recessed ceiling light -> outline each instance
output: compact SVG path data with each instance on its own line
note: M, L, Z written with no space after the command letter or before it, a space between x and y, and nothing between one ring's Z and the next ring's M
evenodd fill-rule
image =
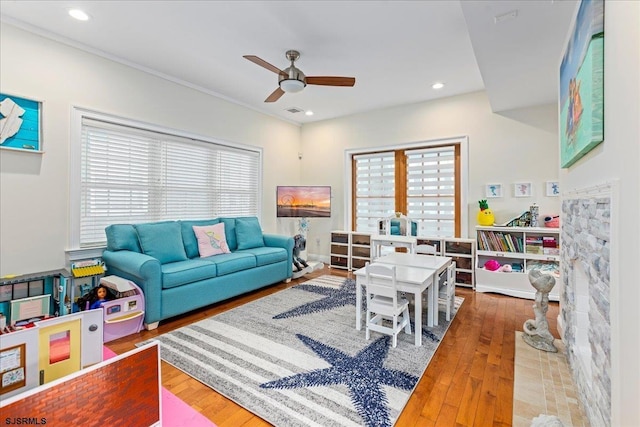
M89 20L89 15L83 11L79 9L72 9L68 12L71 17L81 21L85 21Z
M433 90L434 89L440 89L444 87L444 83L440 82L437 82L432 85Z
M314 114L313 111L309 110L308 109L305 113L306 116L312 116Z

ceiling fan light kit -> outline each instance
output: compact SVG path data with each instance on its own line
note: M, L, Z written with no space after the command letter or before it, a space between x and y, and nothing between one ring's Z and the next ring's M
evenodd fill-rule
M268 70L278 74L278 81L279 87L266 98L265 102L275 102L285 93L294 93L302 91L308 84L328 86L346 86L351 87L355 85L355 77L320 76L306 77L304 73L293 64L300 56L300 52L293 50L288 50L284 56L292 63L285 70L281 70L273 65L254 55L246 55L243 57Z
M303 81L290 79L282 79L279 83L281 89L285 92L290 93L294 93L302 91L306 85Z

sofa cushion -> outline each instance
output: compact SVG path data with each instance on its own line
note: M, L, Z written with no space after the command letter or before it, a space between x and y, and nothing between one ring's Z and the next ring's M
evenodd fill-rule
M163 289L167 289L210 278L216 277L217 269L215 264L198 259L163 264L161 267L162 275L162 285Z
M107 238L107 250L113 251L128 250L140 253L141 249L139 244L137 231L134 226L130 224L113 224L106 227L105 231Z
M257 218L253 217L251 218L240 218L236 219L236 227L237 249L239 250L255 248L264 246L264 242L260 225Z
M225 232L227 244L231 251L235 251L237 248L236 229L235 231L236 218L220 218L220 221L225 224Z
M256 258L253 254L241 252L231 252L233 253L216 255L211 257L203 258L201 259L215 264L217 268L217 277L256 267Z
M255 256L256 260L257 267L284 261L288 260L288 253L284 248L270 247L263 247L248 249L237 252L238 253L249 253Z
M181 226L182 237L186 254L188 258L194 258L199 257L198 242L193 230L193 226L203 226L212 225L220 223L220 219L216 218L217 219L195 220L185 220L179 221Z
M219 223L219 224L204 226L192 226L198 242L198 250L201 258L226 253L231 253L226 242L226 238L224 228L224 223Z
M135 225L138 235L139 240L142 252L159 260L161 264L186 260L187 258L184 248L181 232L180 224L175 221L168 222L148 223Z

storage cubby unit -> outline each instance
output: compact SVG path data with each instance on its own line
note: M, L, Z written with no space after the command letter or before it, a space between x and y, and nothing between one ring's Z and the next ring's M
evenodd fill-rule
M363 268L371 258L371 233L363 232L331 231L331 257L330 267L350 270Z
M330 267L344 269L349 269L349 244L350 238L349 232L343 231L332 231L331 234L330 259Z
M485 227L479 226L475 228L477 233L476 270L476 292L494 292L522 298L534 299L536 291L528 280L528 272L532 269L540 269L543 273L552 274L556 279L556 285L549 294L549 300L559 301L559 274L560 268L559 243L559 228L523 227ZM501 265L510 264L513 272L490 271L483 268L488 260L497 260Z
M456 272L455 270L456 285L461 286L475 288L475 257L476 243L475 239L455 238L445 238L443 241L443 255L450 257L456 262Z
M475 239L451 237L424 237L417 237L417 245L429 245L436 248L436 254L439 255L451 257L456 263L455 277L457 286L469 287L474 288L475 284L475 257L476 243Z
M436 254L442 254L443 252L443 239L441 238L419 237L417 237L417 245L426 245L433 246L436 250Z
M371 233L355 232L351 232L351 242L350 246L351 254L350 263L351 261L350 270L359 269L365 267L366 263L370 261L371 257Z

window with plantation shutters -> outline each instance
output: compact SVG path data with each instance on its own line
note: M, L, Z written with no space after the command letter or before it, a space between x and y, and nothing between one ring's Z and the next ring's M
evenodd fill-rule
M378 152L366 153L355 153L351 154L352 170L352 228L356 231L378 232L378 220L400 212L418 222L419 234L423 236L442 237L460 237L466 227L462 206L466 203L466 165L466 138L445 140L394 148Z
M186 219L203 219L221 216L237 216L258 215L260 190L261 153L258 151L184 137L91 118L83 117L81 125L81 138L79 221L78 242L80 249L104 245L106 241L104 230L107 225L118 223L136 223L165 220Z

